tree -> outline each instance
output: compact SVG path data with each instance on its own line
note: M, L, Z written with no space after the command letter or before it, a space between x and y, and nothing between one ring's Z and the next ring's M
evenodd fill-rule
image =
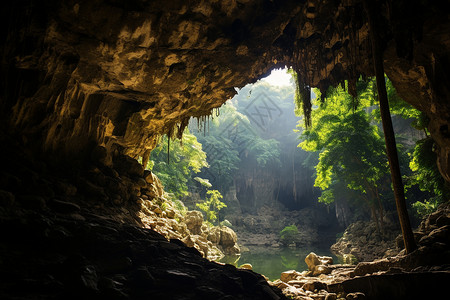
M382 47L378 31L378 23L377 6L379 4L369 0L365 0L364 5L368 16L369 24L369 29L373 59L373 64L376 78L380 111L385 139L387 157L388 157L397 210L403 237L405 248L407 253L414 251L417 247L411 227L407 210L402 179L396 146L395 137L390 114L388 98L385 85Z
M303 124L299 122L299 127L303 128L302 137L305 140L298 145L306 151L320 151L319 158L316 168L315 186L321 188L322 194L318 201L330 204L335 200L335 191L345 188L359 192L359 199L369 207L373 218L378 224L382 224L383 214L383 208L380 190L384 188L382 179L386 176L387 162L384 154L383 143L378 127L371 124L370 114L361 108L371 106L373 100L368 97L359 97L361 109L357 111L354 109L354 99L347 93L343 87L339 86L335 88L330 88L327 99L321 101L317 100L313 101L317 108L312 111L312 125L306 129ZM361 83L359 88L365 90L369 87Z
M202 149L202 145L198 142L196 137L185 130L181 142L176 142L170 143L170 150L168 139L165 135L157 147L151 152L151 159L147 167L155 173L161 181L166 191L173 194L177 198L181 198L188 194L188 186L192 179L192 175L200 172L202 168L209 167L206 158L206 154Z
M209 129L206 135L203 129L196 133L198 139L203 145L207 155L210 168L203 171L200 175L204 178L208 178L222 193L226 193L233 184L234 179L237 172L245 164L247 168L249 165L263 167L272 167L280 164L280 159L279 142L272 138L264 138L260 132L254 127L248 117L237 110L239 106L244 111L248 101L245 97L243 101L235 101L236 105L230 102L221 109L220 117L212 119L208 125Z
M210 197L207 196L205 200L205 201L196 204L196 206L206 214L206 220L212 224L216 223L216 219L217 221L217 226L218 224L218 212L223 208L227 207L227 205L221 201L220 201L223 197L219 191L217 190L208 190L206 194Z

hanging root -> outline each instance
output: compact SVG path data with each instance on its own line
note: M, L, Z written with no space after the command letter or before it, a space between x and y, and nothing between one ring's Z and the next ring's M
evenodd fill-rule
M294 76L296 86L295 97L295 104L297 108L302 108L303 113L304 117L305 127L308 128L311 124L311 113L312 109L311 98L311 89L305 82L305 80L300 79L297 71L294 71L293 78Z

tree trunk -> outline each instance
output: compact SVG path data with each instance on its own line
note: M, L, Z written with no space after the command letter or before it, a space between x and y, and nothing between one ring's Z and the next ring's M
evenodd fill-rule
M386 146L386 150L389 162L394 191L396 205L404 242L407 253L410 253L417 248L414 238L409 219L405 200L404 191L399 164L398 156L393 128L389 108L384 76L384 72L381 47L378 34L377 21L376 19L378 11L375 7L377 0L365 0L364 3L368 16L374 68L375 70L379 103Z

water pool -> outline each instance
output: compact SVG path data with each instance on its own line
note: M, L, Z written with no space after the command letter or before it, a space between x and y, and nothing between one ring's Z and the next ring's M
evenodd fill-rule
M226 257L221 260L221 262L232 264L236 266L239 266L245 263L248 263L252 265L254 271L258 273L263 274L271 280L279 279L281 273L288 270L296 270L300 272L308 269L304 260L307 255L311 252L321 255L329 256L333 257L334 263L337 263L337 257L332 254L328 248L316 248L312 247L304 248L271 248L267 248L252 250L242 253L238 259L235 257Z

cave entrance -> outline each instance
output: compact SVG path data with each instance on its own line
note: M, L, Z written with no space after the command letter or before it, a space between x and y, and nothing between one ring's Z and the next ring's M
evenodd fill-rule
M255 271L270 274L264 269L269 264L275 274L286 270L297 264L300 269L306 252L313 251L320 255L330 255L330 245L335 242L336 232L342 230L337 224L334 211L318 201L320 191L314 187L314 167L317 162L317 154L305 151L298 147L300 133L296 131L298 122L304 122L296 113L295 96L295 83L287 68L273 70L268 76L236 90L237 94L218 109L214 109L209 117L192 118L183 136L183 143L163 141L152 153L153 170L163 182L164 189L175 194L175 199L181 199L189 210L202 210L206 220L214 224L230 226L237 234L242 256L240 263L249 262L254 264ZM217 191L224 197L220 199L226 206L212 213L206 209L204 204L212 197L213 191ZM282 233L286 228L296 231L285 234L294 238L284 238ZM189 169L201 169L189 174L184 172ZM201 152L206 153L206 165L203 157ZM176 151L181 151L180 155L175 155ZM289 262L281 262L288 257ZM209 203L209 208L215 207ZM218 218L212 217L216 213Z
M294 249L292 255L314 249L324 255L330 255L329 248L334 241L337 231L341 230L337 224L334 211L318 201L320 191L314 187L314 167L317 161L317 153L307 152L298 147L300 133L296 131L298 122L304 122L297 112L295 101L295 82L287 68L273 69L270 75L240 89L236 88L237 94L220 108L220 114L215 113L204 122L193 119L189 126L189 131L195 135L206 153L209 168L204 168L198 176L209 181L213 189L218 189L223 195L223 201L228 207L221 209L219 215L222 222L230 222L237 233L241 244L249 247L251 255L242 255L249 260L262 261L267 260L274 264L281 256L288 257L282 250L289 245ZM295 225L299 232L294 241L280 241L280 232L286 228ZM200 200L205 197L205 190L199 183L197 186ZM303 260L303 255L295 261Z
M287 67L272 70L270 74L253 84L249 84L240 89L236 88L237 94L220 108L220 115L214 113L205 125L194 121L190 125L190 131L196 135L204 150L207 154L209 168L202 172L199 177L205 178L224 195L226 200L237 199L234 203L242 213L253 214L264 206L280 208L290 210L296 210L316 205L318 192L313 186L313 179L314 171L311 164L314 160L314 154L308 153L297 147L299 140L299 133L295 131L298 122L302 122L301 118L297 115L294 101L295 91L295 83Z

